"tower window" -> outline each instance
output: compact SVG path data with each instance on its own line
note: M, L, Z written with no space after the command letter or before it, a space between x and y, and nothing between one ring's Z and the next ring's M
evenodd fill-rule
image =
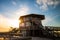
M26 22L26 26L31 26L31 23L30 22Z
M26 25L23 23L21 23L20 26L24 27Z

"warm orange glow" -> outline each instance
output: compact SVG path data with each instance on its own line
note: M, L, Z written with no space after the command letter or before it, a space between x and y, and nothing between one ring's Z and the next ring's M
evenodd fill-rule
M19 20L19 23L21 23L21 20Z
M0 28L0 32L8 32L9 30L9 28L1 27Z
M60 33L60 31L55 31L53 32Z
M19 23L21 23L21 21L17 19L21 16L24 15L26 15L29 9L29 8L25 6L22 6L11 14L14 16L9 15L9 17L5 17L5 16L0 14L0 31L6 31L4 30L8 31L10 27L18 28L19 27ZM8 18L11 17L13 18ZM7 14L6 13L6 15L7 15ZM4 28L1 28L2 27ZM7 29L6 30L6 28L7 28Z

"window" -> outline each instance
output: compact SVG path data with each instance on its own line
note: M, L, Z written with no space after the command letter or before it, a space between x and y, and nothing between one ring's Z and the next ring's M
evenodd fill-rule
M31 26L31 23L30 22L26 22L26 26Z
M20 26L24 27L26 25L23 23L21 23Z

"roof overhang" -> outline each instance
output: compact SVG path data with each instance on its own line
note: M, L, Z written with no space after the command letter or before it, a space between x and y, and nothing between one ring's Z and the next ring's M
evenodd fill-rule
M26 17L36 17L41 19L42 20L46 19L45 18L45 16L44 15L34 14L30 14L26 15L20 16L19 20Z

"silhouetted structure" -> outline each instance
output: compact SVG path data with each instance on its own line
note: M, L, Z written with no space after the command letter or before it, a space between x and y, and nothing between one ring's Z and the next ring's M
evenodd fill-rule
M31 37L35 36L33 37L37 36L37 37L42 35L43 33L42 34L43 26L41 22L41 20L44 20L45 19L44 15L31 14L28 15L25 15L20 17L19 20L22 22L19 23L20 31L24 36L33 36Z

